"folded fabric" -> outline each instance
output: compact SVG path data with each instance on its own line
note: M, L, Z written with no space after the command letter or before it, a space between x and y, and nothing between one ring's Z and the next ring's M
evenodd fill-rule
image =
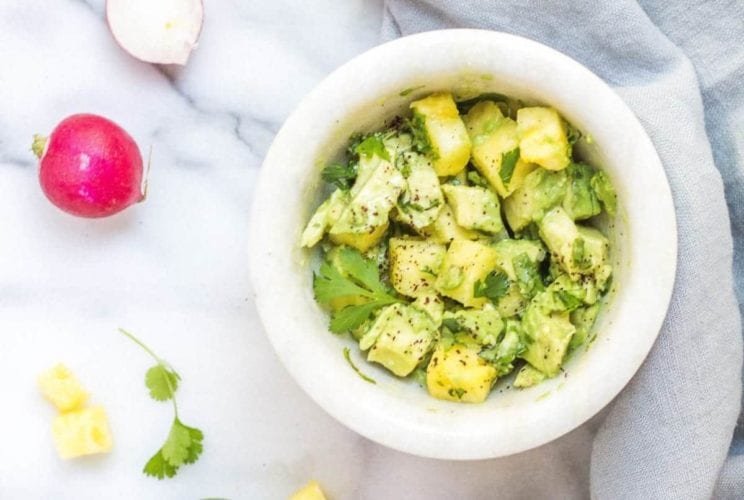
M744 498L744 427L735 428L742 402L742 340L740 310L734 291L735 280L740 299L744 296L744 57L744 5L738 0L711 2L688 0L673 2L637 2L632 0L551 2L532 0L386 0L382 34L384 40L438 28L477 28L504 31L537 40L578 60L607 81L636 113L658 150L673 192L679 231L678 272L671 304L659 338L642 368L611 405L594 438L591 459L591 495L595 498Z

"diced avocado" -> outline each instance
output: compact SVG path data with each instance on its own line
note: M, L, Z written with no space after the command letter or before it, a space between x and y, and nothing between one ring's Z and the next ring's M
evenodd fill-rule
M584 344L588 338L596 320L599 310L599 302L592 305L587 307L579 308L571 312L570 316L570 320L576 328L576 332L572 338L568 348L572 350Z
M434 283L442 263L446 250L444 245L428 241L404 238L391 238L389 243L390 279L393 286L399 293L412 297L417 297L430 294L434 291Z
M504 210L507 222L513 231L520 231L533 222L539 221L547 211L562 202L565 196L567 183L567 179L565 171L553 172L542 169L536 169L527 175L522 186L504 200Z
M306 247L312 247L320 241L327 230L331 226L336 222L345 208L349 201L349 193L338 188L333 194L316 209L316 211L309 221L301 237L301 246Z
M438 335L438 330L434 322L428 314L412 306L396 303L384 308L375 320L370 329L360 341L360 348L364 350L370 348L367 357L368 361L379 363L396 375L402 377L410 374L429 352Z
M514 267L514 259L525 253L532 262L537 262L541 261L546 257L546 253L539 241L522 239L523 240L505 239L496 243L493 248L495 249L498 255L497 264L506 274L513 281L517 279Z
M479 403L485 400L496 377L496 369L479 356L477 348L455 343L448 347L443 344L437 346L427 368L427 387L430 394L434 397L440 399L460 402Z
M474 298L474 291L475 283L484 279L496 266L497 254L494 249L481 243L457 239L452 241L444 258L435 286L440 293L455 300L468 307L479 307L486 303L487 299L483 297Z
M460 117L452 95L448 93L434 93L425 98L412 102L410 106L414 113L414 119L422 123L432 151L434 169L439 177L454 175L461 171L469 161L471 149L470 139L464 124Z
M490 363L497 371L497 377L503 376L513 371L513 363L517 356L523 352L524 348L522 340L522 333L520 321L515 320L507 320L505 323L505 331L503 337L497 346L482 351L478 354Z
M545 380L546 376L540 371L527 364L520 369L512 385L517 388L528 388L536 385Z
M595 280L591 277L582 277L575 281L565 274L561 274L548 286L547 290L551 292L570 310L585 305L591 305L597 302L600 293ZM578 305L573 306L576 301Z
M599 214L601 210L601 206L596 194L591 185L591 181L595 172L593 168L584 164L571 163L566 170L568 178L566 195L562 205L570 217L575 220L583 220Z
M415 301L411 303L411 306L427 313L434 322L438 329L442 322L444 310L444 304L442 300L434 290L428 294L419 296Z
M498 304L496 306L498 313L504 318L512 317L520 313L525 307L527 303L527 299L522 294L519 289L519 287L515 281L510 281L507 293L498 300Z
M347 245L355 248L362 252L365 252L379 243L382 239L389 226L389 222L386 221L383 225L372 228L370 232L364 233L351 233L353 232L335 234L331 232L329 236L332 242L338 245Z
M480 236L478 233L464 228L458 225L454 217L454 215L449 205L445 204L439 214L436 220L430 225L420 230L421 234L431 240L438 243L447 244L456 239L477 240Z
M444 200L437 175L428 159L422 155L410 151L402 154L399 164L406 178L406 186L398 203L398 219L416 229L419 230L433 223L439 215L444 204Z
M466 344L474 343L479 346L484 347L493 347L497 342L497 340L504 327L504 323L499 314L492 306L487 304L481 309L465 309L453 312L449 311L445 312L443 316L443 324L449 327L454 334L458 342Z
M453 212L456 222L461 226L467 229L479 230L490 233L498 233L504 229L503 223L501 219L500 205L497 195L488 189L474 186L459 186L444 184L442 189Z
M519 150L519 141L516 122L504 116L496 103L492 101L481 101L470 109L464 119L472 144L472 161L476 168L502 197L507 197L521 185L526 175L537 167L520 159Z
M529 340L526 350L521 356L534 367L549 377L556 375L559 371L569 343L576 329L571 323L567 312L558 312L546 313L540 305L540 295L538 295L526 309L522 319L522 327Z
M596 171L591 180L591 186L599 201L601 201L605 209L610 216L614 216L617 209L617 197L616 192L607 174L603 171Z
M583 275L595 275L604 282L609 276L607 260L608 262L609 241L596 229L577 226L561 207L556 207L545 215L540 223L540 235L563 270L568 273L572 280L576 280Z
M376 164L374 168L365 169L364 175L360 174L351 190L351 200L338 219L332 226L329 232L333 241L339 243L344 243L363 251L378 243L386 229L379 229L387 226L389 214L405 185L405 180L402 174L388 161L374 156L367 162L371 165ZM370 169L370 173L365 172Z
M571 147L568 140L566 124L555 109L546 107L527 107L517 110L517 129L519 136L520 155L524 161L535 163L549 170L560 170L565 168L569 165L571 156Z

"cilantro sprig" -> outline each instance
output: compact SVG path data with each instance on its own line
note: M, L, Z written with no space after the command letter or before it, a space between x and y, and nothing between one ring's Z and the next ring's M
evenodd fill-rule
M132 334L120 327L119 331L145 350L157 362L145 373L145 384L149 391L150 396L157 401L172 401L174 412L174 419L164 445L148 460L143 470L144 474L161 479L174 477L181 466L196 462L203 451L203 433L200 429L186 425L180 419L175 394L181 379L180 375L166 362L156 354L146 345Z
M399 301L381 281L378 268L376 263L363 257L359 252L347 247L342 247L335 259L335 265L326 261L320 266L318 273L314 275L313 286L315 296L319 303L328 305L335 299L345 297L355 297L362 298L364 302L360 304L349 305L332 314L330 330L335 333L340 333L351 330L359 326L371 316L373 312L380 308Z
M476 281L474 285L474 297L486 297L496 304L504 296L509 292L510 284L508 277L505 273L498 271L493 271L486 276L482 281Z

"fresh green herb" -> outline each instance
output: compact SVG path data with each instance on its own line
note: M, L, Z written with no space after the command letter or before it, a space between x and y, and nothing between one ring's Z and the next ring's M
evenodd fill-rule
M582 300L565 290L556 290L556 295L560 301L565 305L565 311L572 311L578 308L583 304Z
M354 363L351 359L350 353L350 349L346 346L343 350L344 357L353 370L365 381L369 383L376 384L375 380L361 372L360 370Z
M570 123L566 123L567 127L567 137L569 144L573 146L577 142L581 139L582 135L583 135L581 131Z
M180 420L175 395L180 377L173 368L136 337L120 327L119 331L140 346L155 360L156 364L147 371L145 377L145 384L154 400L163 401L171 400L174 408L174 419L169 433L163 446L152 456L143 469L144 474L160 479L174 477L182 465L195 463L203 451L203 440L204 436L201 430L186 425Z
M428 207L426 207L418 203L412 202L402 201L398 203L399 207L405 211L408 211L408 209L416 211L421 212L434 208L438 207L441 203L439 199L435 199L431 201Z
M488 181L483 177L475 170L470 170L467 174L467 180L473 185L485 188L489 188Z
M610 216L614 216L617 209L617 197L616 192L608 176L602 171L597 171L593 176L591 180L591 185L598 198L602 203Z
M357 165L354 163L343 164L339 163L328 164L322 171L321 174L322 179L327 183L332 184L341 189L346 190L350 188L357 175Z
M518 147L502 154L501 167L499 171L499 175L505 187L508 187L512 177L516 164L519 159L520 151Z
M539 292L543 290L544 286L536 263L532 262L527 254L523 253L513 259L513 263L518 285L521 293L527 298L531 298Z
M434 151L425 127L425 117L419 113L414 113L411 119L406 120L406 127L409 129L412 136L412 143L413 149L424 155L428 155L431 157L436 157L435 151Z
M442 326L448 329L452 333L457 333L464 330L462 326L455 318L446 318L442 320Z
M357 305L349 305L333 314L330 325L331 332L340 333L356 328L369 318L373 312L382 307L399 301L389 291L380 279L378 265L373 261L365 258L356 250L345 247L340 249L336 259L340 268L345 270L345 274L341 273L336 267L328 262L321 264L319 271L314 275L313 286L316 299L322 304L329 304L334 298L354 296L364 298L367 302Z
M578 268L583 270L588 268L591 264L591 261L586 254L585 243L582 238L578 238L574 240L572 247L572 258L573 262Z
M377 156L382 159L390 161L390 155L386 148L381 134L380 133L376 133L367 136L357 145L354 148L354 152L361 157L370 159L374 156Z
M418 85L420 86L410 87L405 89L399 93L399 96L404 97L408 96L409 95L415 91L425 87L425 85Z
M499 271L493 271L482 281L476 281L474 285L474 297L486 297L495 303L498 303L499 299L508 293L510 285L507 275Z

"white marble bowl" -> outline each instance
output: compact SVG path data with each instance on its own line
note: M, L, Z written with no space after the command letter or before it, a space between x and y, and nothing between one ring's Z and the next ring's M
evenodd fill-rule
M406 37L369 50L332 73L302 101L278 134L265 160L255 195L252 218L251 261L256 303L268 336L286 368L309 396L340 422L371 440L412 454L447 459L478 459L512 454L544 444L581 425L612 400L636 372L654 342L666 313L676 271L676 224L669 186L655 149L634 114L603 81L573 59L533 41L501 33L473 30L447 30ZM513 390L500 383L484 404L468 405L435 400L416 384L400 380L363 360L350 340L329 333L327 314L314 302L311 284L312 268L318 255L298 248L300 232L324 193L319 173L326 162L338 156L352 132L378 129L385 119L404 111L413 98L438 90L449 90L460 96L496 92L556 107L568 120L593 138L592 145L583 147L585 157L608 172L617 187L621 208L616 220L607 224L613 244L616 288L596 325L598 336L587 351L576 353L566 365L564 374L528 390ZM373 385L361 379L348 365L341 350L349 345L355 364L378 382Z

